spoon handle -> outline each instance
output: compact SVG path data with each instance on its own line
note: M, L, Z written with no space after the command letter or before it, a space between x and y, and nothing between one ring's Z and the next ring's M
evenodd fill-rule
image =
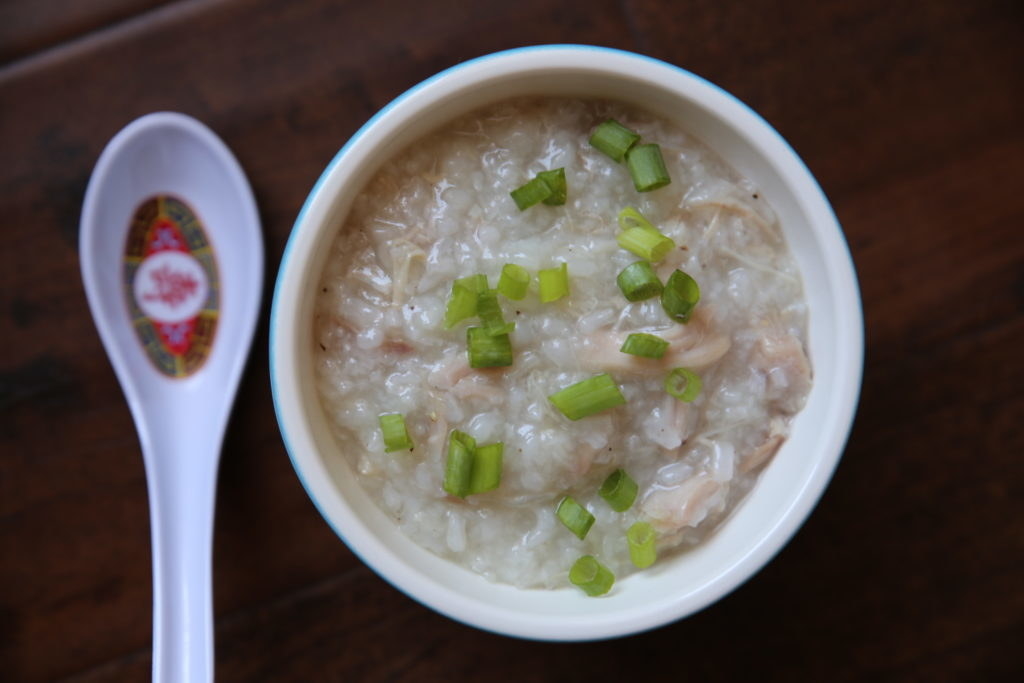
M213 680L213 640L211 575L213 518L216 487L216 471L220 440L214 439L216 451L210 454L210 444L178 433L174 438L157 439L144 446L151 519L153 578L153 682L158 683L201 683Z

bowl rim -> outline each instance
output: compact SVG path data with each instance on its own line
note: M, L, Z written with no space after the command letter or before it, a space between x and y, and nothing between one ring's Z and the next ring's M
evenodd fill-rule
M652 57L613 48L571 44L553 44L515 48L480 56L447 68L406 90L379 110L350 137L319 176L297 216L283 252L273 294L270 316L269 357L273 403L281 435L294 470L312 503L337 536L370 568L409 597L457 621L495 633L539 640L566 641L593 640L623 636L655 628L697 612L727 595L754 575L784 547L809 516L827 486L841 458L855 415L863 374L863 315L858 284L849 247L833 210L819 184L795 151L768 122L732 94L692 72ZM814 214L836 238L829 245L829 272L844 299L845 325L841 355L847 371L835 394L839 408L831 413L837 427L805 485L774 525L744 557L684 600L666 600L662 606L634 610L611 623L597 619L532 617L502 613L467 597L431 595L431 583L413 572L399 572L394 562L366 557L384 546L359 530L356 539L351 529L344 532L329 514L296 455L295 438L282 391L282 341L279 334L283 291L293 271L293 256L313 207L352 149L378 122L410 99L452 78L492 64L547 55L552 57L583 56L615 61L620 65L642 63L690 81L693 87L717 103L712 111L741 131L752 125L788 166L787 185L797 178L805 194L801 199L814 204ZM594 71L609 69L595 65ZM718 106L728 110L728 118Z

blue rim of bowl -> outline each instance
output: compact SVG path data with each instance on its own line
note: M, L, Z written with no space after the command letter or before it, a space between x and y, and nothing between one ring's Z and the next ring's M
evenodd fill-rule
M632 635L657 628L694 614L721 600L746 582L786 546L818 503L834 474L852 429L862 382L864 355L863 311L859 288L851 252L833 208L817 180L804 161L774 127L758 113L738 98L714 83L690 71L656 58L621 49L581 44L544 44L509 49L476 57L449 67L418 83L396 97L379 110L352 134L324 169L306 198L296 218L282 254L272 298L268 349L272 397L280 434L295 473L319 515L359 559L389 584L415 601L454 620L479 629L503 635L528 639L566 642L584 640L593 641ZM820 196L831 221L839 229L839 245L846 272L851 279L851 305L856 305L857 339L851 340L851 353L857 363L858 373L850 390L853 400L845 432L839 440L839 453L821 482L818 492L811 500L806 501L806 510L777 543L755 569L741 576L714 598L705 601L689 613L629 631L582 639L567 634L561 638L545 638L510 632L467 620L436 604L426 602L380 572L351 544L328 516L296 462L284 423L278 396L276 358L278 300L293 247L298 238L298 229L305 220L307 212L336 167L367 130L410 97L452 74L481 63L526 53L563 51L591 51L644 61L675 71L720 94L751 116L790 154Z

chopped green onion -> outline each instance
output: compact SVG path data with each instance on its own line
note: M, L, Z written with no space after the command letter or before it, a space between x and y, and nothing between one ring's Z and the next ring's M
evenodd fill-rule
M502 471L503 451L503 442L496 443L477 447L474 452L472 469L467 493L472 494L480 493L496 489L500 483Z
M675 270L668 279L661 294L661 301L663 308L670 318L681 323L688 323L693 311L700 299L700 288L692 277L680 270Z
M609 119L598 126L592 134L589 140L590 144L617 162L621 162L627 151L640 139L640 135L622 125L613 119Z
M379 423L383 436L385 448L385 452L391 452L401 450L411 450L413 447L413 443L408 433L403 414L388 414L379 416Z
M657 262L664 258L675 246L674 242L669 238L656 230L640 227L633 227L619 233L616 240L620 246L645 259L652 262Z
M540 270L538 274L540 297L541 302L546 303L552 302L566 296L569 292L569 287L567 263L563 262L558 267Z
M560 521L574 534L580 539L583 540L594 523L595 518L589 511L574 500L573 498L566 496L560 502L556 510L556 514Z
M603 373L567 387L549 396L549 400L568 418L575 421L613 407L624 404L626 400L612 378L608 374Z
M621 271L617 277L616 281L620 289L627 300L632 302L649 299L662 293L663 285L649 262L642 260L633 263Z
M483 327L488 334L495 335L506 334L514 328L514 324L506 324L497 297L497 290L486 289L477 293L477 314Z
M474 438L467 434L458 430L453 430L450 435L443 485L444 490L450 494L462 498L468 495L485 492L497 488L500 483L502 468L503 443L499 442L478 447Z
M535 176L534 178L510 193L517 206L520 211L524 210L550 197L553 193L551 186L542 178Z
M676 398L685 402L691 402L696 399L702 389L702 382L700 378L697 374L686 368L679 367L672 370L666 377L664 383L664 387L665 391Z
M629 528L626 535L631 559L635 566L642 569L651 566L657 558L657 553L655 544L656 536L654 529L648 522L638 521Z
M453 430L450 435L443 487L445 491L457 497L463 498L469 493L474 457L473 453L476 445L475 439L461 431Z
M524 210L540 202L550 205L564 205L567 198L567 186L564 168L550 170L539 172L534 178L510 193L520 211Z
M620 349L621 352L646 358L661 359L669 346L669 342L655 335L644 333L631 333L626 339Z
M529 271L525 268L516 264L504 264L497 287L499 293L511 300L520 300L524 298L527 292L531 277Z
M446 307L444 327L448 329L463 320L476 314L477 294L458 281L453 284L451 295Z
M481 274L471 276L458 279L453 283L452 292L447 305L444 324L446 329L449 329L459 322L477 314L477 293L488 288L487 277Z
M479 273L477 274L457 279L455 283L461 283L468 288L475 292L479 292L488 289L489 286L487 276Z
M657 144L644 144L632 147L626 155L627 164L636 190L640 192L647 192L668 185L671 181L663 160L660 148Z
M567 197L567 186L564 167L538 173L537 177L543 180L548 186L551 191L550 195L546 197L542 200L544 204L551 205L565 205Z
M580 588L589 596L594 597L606 594L611 589L615 579L614 574L594 557L590 555L586 555L579 558L573 565L569 573L570 582Z
M644 228L660 233L656 227L649 221L634 207L626 207L619 212L617 219L621 229L626 230L637 227Z
M605 480L599 490L599 494L615 512L622 512L630 508L635 500L638 490L638 484L621 468L611 473Z
M513 365L511 339L507 333L497 334L492 334L484 327L469 327L467 331L467 345L470 368L503 367Z

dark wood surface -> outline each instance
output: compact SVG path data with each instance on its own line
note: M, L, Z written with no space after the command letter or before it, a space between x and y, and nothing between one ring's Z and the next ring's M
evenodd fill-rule
M103 146L126 122L153 110L180 110L206 121L236 153L253 184L264 225L269 289L296 213L322 168L353 131L394 96L444 67L502 48L549 42L581 42L630 49L685 67L727 88L766 117L801 154L830 197L850 243L865 300L867 354L862 402L845 456L824 498L804 528L765 570L709 610L649 633L599 644L534 643L483 633L441 617L397 592L359 562L323 523L296 479L276 428L267 376L267 300L224 449L217 505L214 578L218 678L223 681L627 680L1012 681L1024 670L1024 93L1024 6L1016 0L882 0L807 2L688 0L497 1L409 0L177 1L1 2L0 7L0 332L0 681L143 681L149 676L151 599L147 500L143 468L133 424L88 312L78 270L78 216L88 176Z

